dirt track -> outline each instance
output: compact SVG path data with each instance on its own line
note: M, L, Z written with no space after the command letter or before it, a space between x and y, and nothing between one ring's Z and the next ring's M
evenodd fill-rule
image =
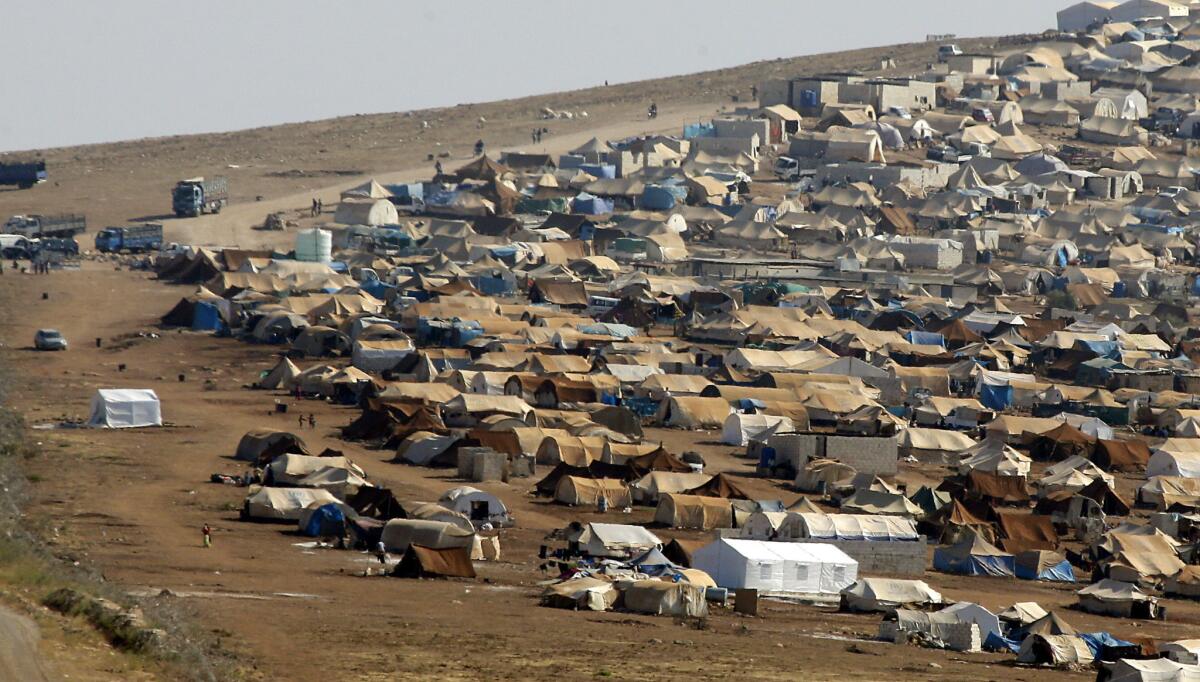
M27 682L46 682L58 678L50 674L38 648L39 634L37 626L33 621L6 608L0 606L0 680L9 680Z

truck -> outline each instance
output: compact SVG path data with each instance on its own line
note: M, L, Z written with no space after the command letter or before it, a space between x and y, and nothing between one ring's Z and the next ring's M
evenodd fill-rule
M44 161L0 163L0 185L14 185L21 189L27 189L45 181L47 177L46 166Z
M20 215L12 216L5 224L2 231L7 234L14 234L32 238L54 237L69 238L86 231L86 219L84 215L78 214L48 215Z
M207 212L214 214L218 213L228 203L228 179L220 175L208 179L201 177L181 180L175 186L172 192L172 206L177 217L195 217Z
M95 238L95 247L97 251L109 253L128 252L134 253L160 250L163 243L163 226L159 224L144 224L125 227L108 227L100 231Z

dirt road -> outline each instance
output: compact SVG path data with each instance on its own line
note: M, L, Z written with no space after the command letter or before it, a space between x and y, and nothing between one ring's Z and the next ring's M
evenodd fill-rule
M274 248L286 251L294 247L294 233L255 230L271 212L302 210L309 206L313 198L320 198L328 207L336 206L341 192L372 178L384 184L428 180L433 174L432 163L426 163L420 166L354 177L319 189L305 191L262 201L231 204L218 214L184 219L172 219L164 222L166 241L180 243L248 248ZM685 124L710 119L719 106L715 103L706 103L665 112L652 121L644 119L633 119L545 139L542 144L506 147L505 151L537 152L559 155L583 144L593 137L603 140L620 139L636 135L667 133L678 135ZM442 159L447 172L466 163L470 157ZM489 152L499 159L499 149Z
M42 659L38 644L40 637L37 625L31 620L0 605L0 680L6 680L26 682L48 682L59 678L51 675L48 668Z

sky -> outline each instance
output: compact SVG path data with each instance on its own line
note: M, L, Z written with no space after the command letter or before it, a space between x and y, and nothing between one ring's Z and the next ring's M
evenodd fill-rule
M923 40L927 34L992 35L1040 31L1053 25L1054 11L1066 4L1038 0L840 0L747 0L729 1L603 0L588 3L561 0L455 1L211 0L189 4L156 0L41 0L5 4L0 30L3 59L0 74L0 152L176 134L223 131L360 113L390 112L507 98L708 70L760 60Z

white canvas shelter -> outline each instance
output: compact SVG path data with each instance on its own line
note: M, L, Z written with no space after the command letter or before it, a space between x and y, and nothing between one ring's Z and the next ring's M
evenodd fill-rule
M403 553L412 544L433 549L472 548L474 541L474 533L466 531L452 524L440 521L408 519L392 519L387 522L382 531L381 540L389 552Z
M150 389L99 389L93 397L88 425L93 427L108 428L130 428L162 425L161 406L156 393Z
M753 414L733 413L726 418L722 431L722 443L737 446L745 446L752 441L761 441L769 434L777 432L789 432L795 430L795 426L791 419L785 416L777 416L761 414Z
M833 545L814 543L784 543L722 538L694 552L691 565L708 573L719 586L732 589L751 588L766 592L834 595L857 580L858 563Z
M1200 453L1182 451L1170 452L1160 449L1152 455L1147 465L1146 477L1163 476L1175 476L1189 478L1200 478Z
M889 611L899 607L944 603L941 594L932 589L925 581L876 578L864 578L841 592L846 603L851 610L869 612Z
M814 539L844 541L913 541L919 538L915 522L911 519L897 516L882 516L858 514L826 514L803 512L790 513L776 530L778 539Z
M986 640L989 634L1001 634L1001 628L998 616L980 605L972 602L958 602L943 609L938 613L946 615L952 615L961 623L975 623L979 627L981 639Z
M460 486L449 490L440 497L438 503L447 508L467 516L474 522L482 523L487 522L496 525L508 525L511 520L508 509L500 499L495 495L470 486Z
M332 503L336 504L340 501L327 490L314 488L301 488L267 487L251 488L244 504L244 510L248 518L266 520L283 520L298 521L303 510L310 506L320 506Z
M643 552L662 546L662 540L641 526L601 523L590 523L583 529L577 541L581 550L591 556L621 556Z
M1200 679L1200 665L1180 663L1172 660L1162 658L1158 659L1137 660L1123 659L1111 664L1106 664L1111 675L1106 678L1110 682L1193 682Z

